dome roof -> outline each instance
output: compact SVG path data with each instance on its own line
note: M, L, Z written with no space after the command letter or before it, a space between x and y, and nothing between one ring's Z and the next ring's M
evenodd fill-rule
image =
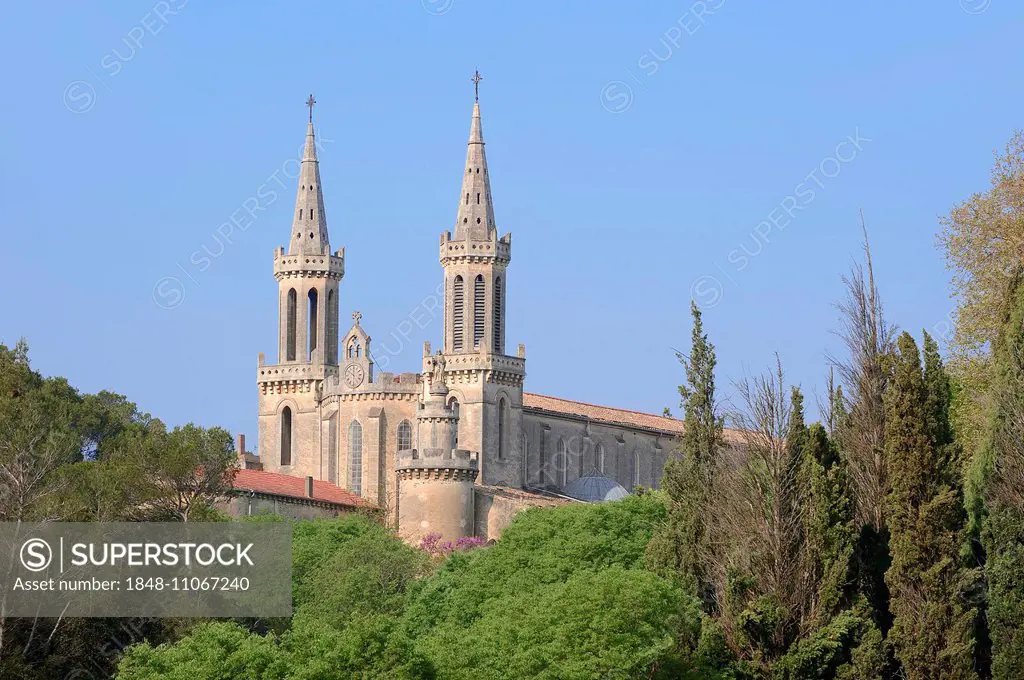
M613 480L603 475L595 469L587 474L572 481L562 489L562 493L575 499L587 502L601 502L622 499L630 494L624 488Z

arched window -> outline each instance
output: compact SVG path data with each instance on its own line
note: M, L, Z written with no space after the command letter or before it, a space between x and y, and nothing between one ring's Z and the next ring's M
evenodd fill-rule
M463 349L464 326L464 286L462 276L456 276L454 281L453 296L452 319L452 346L454 351L459 351Z
M557 445L557 463L560 474L560 481L563 488L567 483L567 479L568 463L565 443L563 439L559 438Z
M483 275L478 275L475 280L474 285L474 314L473 347L478 347L484 335L485 311L485 285Z
M359 421L353 421L350 425L348 437L348 450L349 454L348 477L348 489L357 495L361 495L362 461L362 430Z
M603 446L599 441L595 448L595 463L598 470L601 474L605 474L605 455Z
M639 452L634 452L634 462L633 477L633 481L632 485L634 488L640 485L640 456Z
M317 349L318 329L318 293L315 288L311 288L308 293L308 350L307 354L308 360L312 360L313 352Z
M294 288L288 291L286 305L286 361L294 361L296 358L296 342L297 294Z
M333 288L328 291L327 306L327 356L325 359L325 363L337 364L338 355L338 314L337 297Z
M280 440L281 444L280 455L280 466L290 466L292 463L292 413L290 407L285 406L281 412L280 421Z
M506 399L500 398L498 408L498 460L505 458L506 417Z
M347 352L348 359L358 358L360 353L359 349L360 345L356 336L352 336L349 341Z
M546 462L546 435L542 430L540 438L538 453L538 482L540 486L545 486Z
M413 449L412 440L412 428L410 423L408 420L404 420L398 425L397 434L397 447L398 451L403 451Z
M578 452L577 459L577 477L583 477L585 473L590 471L584 469L585 459L585 450L587 445L587 441L581 438L580 439L581 445Z
M457 399L453 397L449 402L449 407L451 410L455 419L455 427L452 428L450 445L451 449L458 449L458 432L460 407ZM439 443L433 441L431 446L435 448L439 447Z
M333 484L338 485L338 477L337 460L338 456L337 439L337 434L338 414L336 413L329 419L328 428L328 443L327 447L328 465L328 481Z
M502 350L502 280L499 276L495 281L494 290L493 337L493 351L500 354Z

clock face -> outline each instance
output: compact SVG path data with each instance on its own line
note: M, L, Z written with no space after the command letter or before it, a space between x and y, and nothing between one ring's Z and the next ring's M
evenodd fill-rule
M345 369L345 383L351 388L356 388L363 382L364 376L364 371L359 365L351 364Z

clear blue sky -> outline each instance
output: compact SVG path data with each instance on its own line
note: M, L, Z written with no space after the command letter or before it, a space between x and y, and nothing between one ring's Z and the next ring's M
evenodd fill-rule
M769 366L776 351L811 403L823 384L843 274L859 249L858 208L864 208L890 318L906 329L940 328L951 309L943 260L934 246L938 215L987 184L993 154L1022 123L1024 4L1004 0L839 3L643 2L485 2L478 0L292 3L133 0L113 3L13 3L0 26L6 100L0 111L3 247L0 251L0 338L9 345L24 335L41 372L66 376L82 390L116 389L169 423L217 424L255 436L257 352L276 352L276 286L271 252L287 242L294 195L294 158L304 138L305 98L312 90L324 143L320 158L332 246L347 248L341 318L357 309L392 371L417 370L422 340L440 341L439 317L398 344L392 335L441 281L437 236L453 226L471 113L473 68L482 70L481 100L498 224L515 235L508 293L507 345L527 344L528 391L654 412L676 404L681 372L670 348L689 346L691 292L706 305L706 325L718 350L720 384ZM213 235L277 172L288 187L225 246ZM171 310L155 304L154 287L164 276L182 280L184 299ZM202 272L189 258L205 247L217 255ZM836 145L859 132L859 150L849 144Z

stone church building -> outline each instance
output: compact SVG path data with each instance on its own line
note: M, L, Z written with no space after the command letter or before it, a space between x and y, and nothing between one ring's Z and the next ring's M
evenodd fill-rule
M502 233L495 217L478 98L474 105L454 227L439 234L438 255L444 279L443 341L435 351L425 342L420 371L399 374L375 371L371 340L357 311L343 329L339 309L346 254L343 247L332 251L315 144L311 95L309 119L288 245L274 252L273 271L278 284L278 345L276 362L268 362L261 352L258 361L258 454L263 470L329 482L377 504L410 542L432 532L450 539L466 536L496 537L517 511L529 506L617 497L637 486L657 487L682 425L680 420L523 392L527 371L525 346L507 343L506 299L516 291L508 276L513 254L511 233Z

